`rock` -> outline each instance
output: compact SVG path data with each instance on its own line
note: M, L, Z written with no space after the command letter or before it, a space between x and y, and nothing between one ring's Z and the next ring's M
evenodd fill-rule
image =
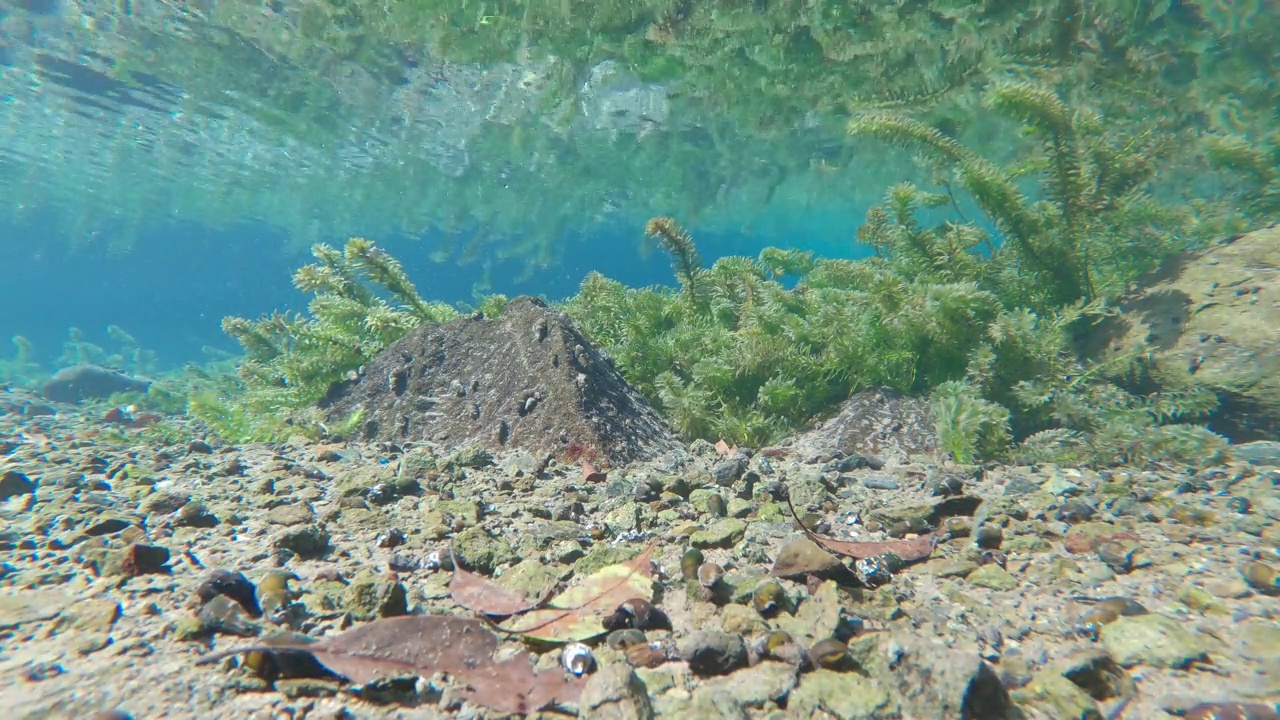
M932 641L907 635L896 635L892 638L881 640L881 652L896 657L896 669L887 680L896 683L897 694L903 704L903 716L925 718L941 717L974 720L1012 720L1016 715L1014 704L995 669L975 652L949 649Z
M618 463L651 458L677 450L681 444L662 419L581 334L564 314L531 297L513 299L498 319L463 318L441 325L426 325L408 334L368 364L359 379L335 388L322 404L332 419L344 418L361 409L365 418L362 433L365 438L401 442L413 440L447 441L452 446L478 445L494 451L519 448L533 454L597 454Z
M579 717L585 720L649 720L655 716L645 685L631 668L622 663L612 663L604 667L591 677L583 691L579 701L580 710Z
M1122 617L1100 629L1099 636L1102 644L1121 666L1130 667L1141 664L1178 669L1207 656L1208 643L1176 620L1157 614L1146 614Z
M1076 720L1100 720L1104 719L1096 701L1075 684L1058 673L1050 671L1043 671L1036 675L1028 685L1016 691L1013 696L1019 705L1037 710L1047 718L1058 718Z
M357 577L347 586L343 606L356 620L373 620L377 618L400 616L408 613L407 593L404 585L392 576L377 577L370 574L366 574Z
M708 676L725 675L747 665L748 658L746 646L741 636L729 634L724 632L700 630L685 638L680 645L680 657L687 662L691 672L698 676Z
M309 559L322 557L330 551L330 534L319 525L308 525L291 527L273 536L272 544L275 548L288 550L296 554L300 557Z
M73 628L94 633L108 633L122 615L122 608L118 602L104 598L94 598L78 603L67 612L73 617Z
M731 697L739 708L761 708L771 702L778 703L788 696L796 685L798 678L796 667L786 663L774 661L765 661L755 666L739 670L725 677L704 680L701 688L713 692L722 692Z
M271 524L285 526L301 525L315 521L315 513L306 502L295 502L289 504L276 507L269 510L266 515L267 522Z
M799 685L792 693L788 703L788 710L795 717L807 718L827 715L845 720L884 720L901 717L897 710L897 705L882 686L856 673L845 673L821 669L803 676ZM920 717L945 717L938 712Z
M129 577L167 572L166 564L170 558L170 552L167 548L137 543L133 543L125 548L111 551L108 555L102 571L104 575Z
M729 548L738 544L744 537L747 525L744 521L734 518L725 518L712 523L708 528L694 532L690 536L689 541L692 546L700 549L721 548Z
M781 549L776 556L772 569L773 574L780 577L802 577L809 574L824 576L829 573L844 569L839 559L807 538L803 537L790 542Z
M1280 466L1280 442L1264 440L1236 445L1232 445L1228 452L1231 459L1240 462L1246 462L1252 465L1261 466Z
M826 421L818 428L803 434L795 439L794 446L804 454L882 455L893 455L900 458L933 452L937 445L935 423L928 399L909 397L888 389L876 389L856 393L849 398L834 417Z
M473 526L454 537L454 551L460 563L466 568L482 575L492 575L498 567L516 562L520 559L511 546L503 538L492 536L483 526Z
M1204 251L1187 253L1169 260L1149 284L1121 303L1121 314L1098 327L1090 336L1085 352L1101 362L1128 353L1148 358L1146 371L1155 382L1180 389L1191 372L1196 384L1218 393L1223 403L1209 419L1209 428L1238 442L1269 439L1280 435L1280 333L1280 303L1274 299L1280 291L1280 227L1274 226L1228 240Z
M1136 690L1134 681L1113 657L1103 650L1092 648L1084 648L1057 662L1047 670L1069 680L1094 700L1102 701L1131 696Z
M865 488L880 490L896 490L900 489L900 483L887 476L871 476L863 479L862 484Z
M966 578L967 582L976 586L1002 591L1009 591L1018 587L1020 583L1014 576L997 564L987 564L979 567L968 574Z
M56 402L75 403L88 399L104 399L118 393L131 392L146 393L152 381L134 377L109 368L86 364L74 366L60 370L41 387L41 395Z
M23 494L34 494L37 485L26 475L18 471L10 470L0 474L0 503L12 497Z

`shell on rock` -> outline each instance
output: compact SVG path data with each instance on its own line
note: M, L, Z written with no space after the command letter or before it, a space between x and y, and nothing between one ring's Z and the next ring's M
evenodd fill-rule
M591 671L595 664L595 659L591 648L582 643L571 643L562 650L562 663L565 669L576 676L581 676Z

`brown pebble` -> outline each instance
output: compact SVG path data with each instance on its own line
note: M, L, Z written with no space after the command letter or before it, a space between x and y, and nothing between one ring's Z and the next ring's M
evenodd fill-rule
M1280 594L1280 572L1275 568L1265 563L1257 561L1251 561L1242 566L1239 571L1241 575L1252 589L1267 595Z

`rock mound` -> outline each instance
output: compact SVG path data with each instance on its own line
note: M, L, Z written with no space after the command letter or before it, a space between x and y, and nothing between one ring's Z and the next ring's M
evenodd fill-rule
M117 393L132 392L146 392L152 384L150 380L135 377L111 368L85 364L62 369L46 382L41 389L42 395L50 400L67 403L77 403L87 399L103 399Z
M836 453L892 456L901 460L913 455L932 453L937 445L934 416L928 399L910 397L889 389L874 389L856 393L847 400L836 415L816 428L796 437L792 444L801 453L832 454Z
M437 326L419 328L384 351L352 382L336 387L324 404L333 420L341 419L360 409L364 414L363 434L366 438L399 442L423 440L459 446L481 446L494 451L519 448L531 452L623 463L652 458L681 446L669 427L614 368L611 361L591 347L567 316L532 297L513 299L499 319L486 319L477 315Z
M1280 227L1274 226L1226 241L1199 253L1181 255L1168 263L1138 291L1121 304L1122 314L1113 322L1105 324L1090 340L1089 354L1106 358L1131 351L1149 357L1148 369L1153 380L1161 386L1178 387L1189 378L1217 392L1223 404L1208 425L1236 442L1275 438L1280 432Z

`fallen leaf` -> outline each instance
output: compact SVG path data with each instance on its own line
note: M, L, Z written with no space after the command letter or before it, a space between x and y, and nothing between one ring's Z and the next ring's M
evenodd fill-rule
M803 523L787 495L787 504L794 519L804 534L815 543L831 552L847 557L858 559L876 557L889 553L895 554L903 561L909 563L926 559L932 554L939 538L936 532L923 535L913 539L872 542L843 541L819 535Z
M504 617L522 613L538 606L541 599L531 599L502 587L461 567L451 545L450 552L453 561L454 571L449 587L450 595L457 604L474 612L496 617Z
M282 643L241 647L203 657L197 664L208 664L230 655L257 652L299 651L308 653L329 670L362 685L382 678L412 676L430 678L438 673L448 674L462 686L464 694L474 703L498 712L529 713L552 704L576 700L585 683L557 668L535 672L529 654L523 652L501 661L493 659L501 641L480 619L435 615L418 615L382 619L315 642Z
M736 446L731 446L722 439L719 439L715 445L715 449L719 457L728 457L737 453L739 448Z
M637 598L652 602L653 590L651 556L655 546L652 545L631 561L602 568L548 601L543 607L510 619L498 627L507 632L518 634L530 639L552 642L569 642L586 640L605 633L604 620L615 613L621 604Z

